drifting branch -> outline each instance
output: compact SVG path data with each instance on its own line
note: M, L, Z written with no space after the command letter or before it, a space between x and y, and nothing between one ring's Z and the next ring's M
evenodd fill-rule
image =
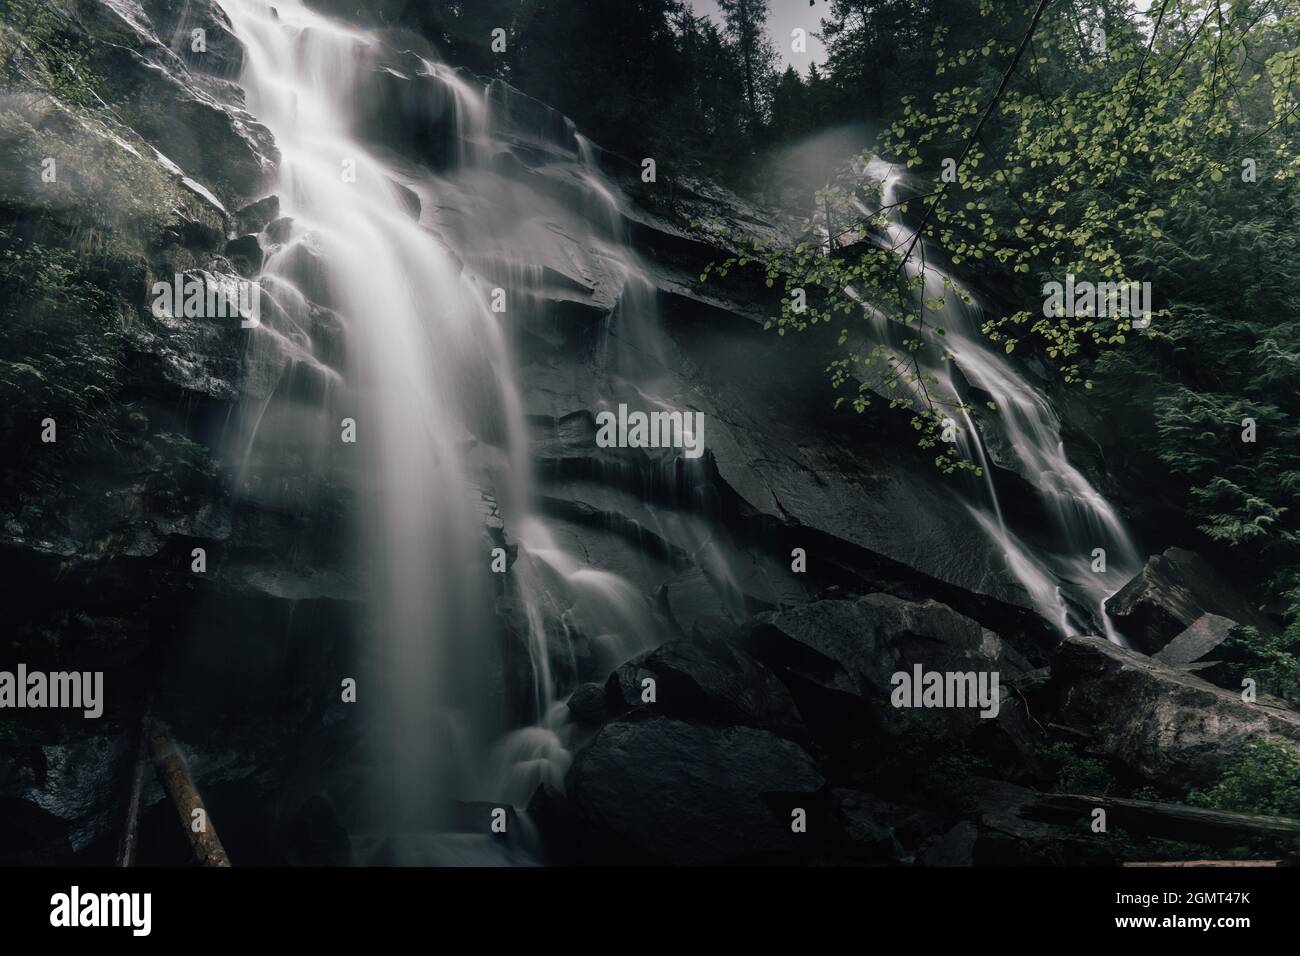
M147 711L136 731L134 739L133 761L130 768L131 774L125 805L125 820L115 856L115 865L119 867L131 867L135 865L139 835L139 823L147 757L148 730L150 719Z
M149 745L158 777L177 810L178 816L189 840L195 859L200 865L210 867L230 867L231 863L216 833L182 755L164 726L156 723L149 732Z

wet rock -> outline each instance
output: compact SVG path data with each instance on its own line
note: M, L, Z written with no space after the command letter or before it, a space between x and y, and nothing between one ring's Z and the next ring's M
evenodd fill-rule
M1181 548L1170 548L1161 554L1150 558L1141 572L1106 602L1106 608L1116 626L1138 650L1152 655L1205 614L1210 613L1269 631L1274 629L1272 623L1254 608L1199 555Z
M572 719L580 725L595 726L603 722L607 717L606 700L606 687L593 681L579 685L569 697L567 704Z
M301 235L283 251L282 276L291 282L314 304L327 309L337 309L337 304L323 252L316 238L310 235Z
M413 220L418 221L421 215L422 203L418 194L406 186L389 178L388 185L406 213Z
M242 45L234 34L228 16L215 0L191 0L179 5L166 0L141 0L141 5L154 27L159 40L182 59L191 70L225 78L237 78L243 63L244 52ZM195 36L196 29L203 31L200 37Z
M259 241L255 235L243 235L228 242L226 246L226 254L242 276L247 277L252 277L260 271L263 260L263 254Z
M1206 786L1214 782L1248 741L1263 739L1300 749L1300 713L1279 701L1261 696L1253 704L1243 701L1240 693L1219 688L1185 671L1095 637L1074 636L1063 641L1051 665L1059 718L1066 723L1092 730L1095 746L1129 766L1140 777L1165 784Z
M728 615L723 597L702 568L694 567L663 585L657 596L669 619L685 636L706 640L726 640L738 634L738 625Z
M992 632L938 602L913 603L880 593L851 600L827 600L758 616L751 627L747 643L754 655L775 669L790 689L808 724L830 746L843 747L880 732L905 732L919 724L953 741L986 734L993 728L1009 737L1013 750L1028 750L1028 734L1023 711L1008 685L1031 669L1021 655ZM999 674L998 714L995 719L981 718L979 706L909 710L892 706L893 674L903 672L912 675L917 664L926 671Z
M969 821L961 821L940 837L929 844L923 853L922 860L925 866L971 866L974 862L974 852L979 833L978 828Z
M176 315L164 310L164 315L152 315L149 324L133 328L129 346L138 354L132 369L138 387L157 389L164 383L180 390L206 396L212 399L229 401L239 397L243 343L247 332L241 328L241 319L237 314L222 318ZM183 277L187 284L195 276L203 281L205 301L209 293L215 298L241 281L240 276L208 270L198 270ZM162 276L162 281L174 282L174 276Z
M938 597L995 624L998 631L1045 632L1029 608L1032 604L961 500L937 478L932 463L900 452L912 440L904 434L888 435L856 418L826 414L833 397L823 393L826 350L835 343L809 340L791 344L776 361L769 339L739 323L733 314L673 302L671 337L662 361L663 393L681 395L705 415L706 457L692 462L676 461L666 473L641 450L596 449L592 411L611 401L642 402L634 393L623 397L603 366L604 356L579 342L554 352L538 349L522 369L525 405L535 421L562 423L558 429L537 428L534 453L544 479L588 478L705 512L764 541L773 554L781 548L788 566L790 549L798 544L809 552L811 575L837 575L823 584L859 578L856 589L883 577L913 581L914 593Z
M459 157L460 142L457 127L463 118L456 84L444 75L429 74L423 59L413 51L385 57L383 64L375 63L367 74L359 95L373 107L364 112L356 132L368 140L380 143L418 161L426 162L439 170L455 165Z
M265 226L266 235L274 242L281 243L287 242L292 234L293 221L292 217L282 217L274 219Z
M914 861L914 853L902 844L904 840L914 847L916 842L936 832L942 821L939 816L906 808L872 794L846 789L833 789L831 795L834 811L849 846L868 863L910 863Z
M227 184L225 194L255 195L271 176L279 156L270 133L243 108L241 89L225 80L204 78L190 70L182 58L155 35L149 20L135 3L86 5L87 16L82 21L92 41L88 47L91 66L101 75L114 77L122 99L117 111L129 115L135 131L189 174L207 182ZM205 2L198 14L210 20L205 28L210 44L206 59L195 63L209 65L218 72L233 68L239 48L217 3Z
M1225 641L1237 622L1222 616L1208 613L1201 616L1154 655L1155 659L1174 666L1189 665L1199 661Z
M39 777L28 778L24 787L21 777L17 788L5 787L5 796L15 796L57 818L66 825L70 849L75 852L81 850L107 832L114 823L111 819L117 778L116 770L124 750L120 741L109 735L93 735L79 734L76 738L42 747Z
M684 640L671 642L620 667L606 683L607 699L622 710L643 708L679 719L692 719L713 724L754 726L802 743L809 739L792 697L770 669L737 648L719 641L699 642ZM655 702L643 703L644 679L655 679Z
M607 848L629 854L618 859L683 864L712 864L780 859L802 852L808 845L791 828L791 809L809 801L825 782L810 758L799 746L765 731L747 727L715 728L660 717L633 721L619 720L606 725L587 748L577 755L565 785L576 814L590 832L604 836Z
M560 112L501 81L495 80L489 85L488 98L494 108L493 115L499 131L509 136L525 137L545 147L556 147L566 152L573 152L577 150L574 125Z
M194 249L217 249L224 237L224 220L219 211L195 197L196 201L191 201L176 209L176 220L167 227L181 244Z
M270 195L240 208L234 215L236 227L241 233L259 233L279 217L280 201L278 195Z

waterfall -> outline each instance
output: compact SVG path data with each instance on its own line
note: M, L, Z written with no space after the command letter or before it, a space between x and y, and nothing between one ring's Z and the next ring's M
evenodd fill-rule
M924 273L917 299L943 303L933 314L944 330L943 344L951 360L925 359L921 371L936 378L946 403L965 402L969 385L989 395L996 409L995 418L982 427L963 409L959 445L964 455L980 464L985 477L985 499L967 505L1039 613L1065 634L1092 633L1099 627L1112 642L1124 643L1105 612L1105 601L1137 573L1142 562L1132 537L1113 507L1066 456L1059 417L1047 398L981 333L981 310L968 293L946 273L921 241L905 267L910 278ZM1033 488L1050 523L1047 538L1060 548L1053 551L1028 545L1009 528L1002 510L987 430L1000 429L1013 460L996 463L1016 472ZM913 231L898 210L907 183L899 168L878 157L855 172L862 181L881 184L880 208L886 211L885 240L892 249L906 249ZM898 326L874 312L875 340L898 345ZM1092 553L1097 547L1105 550L1105 572L1092 571ZM876 211L858 200L858 211L869 216Z
M304 507L328 486L345 485L355 490L358 542L369 585L379 708L373 821L386 860L415 863L527 863L537 856L528 839L503 843L455 832L456 801L489 801L523 808L541 781L560 787L569 762L566 719L547 618L591 639L597 659L608 669L663 640L644 595L616 574L591 568L567 552L533 505L531 450L509 337L543 313L539 294L551 279L542 267L561 239L537 224L560 220L595 253L585 267L611 309L604 332L609 402L631 393L659 406L645 360L661 348L654 289L628 247L616 197L570 122L550 111L525 116L530 102L503 84L480 85L431 58L386 46L379 36L317 14L298 0L221 0L247 53L241 78L249 110L273 133L281 155L277 193L282 217L266 229L270 247L260 277L264 314L245 355L251 389L233 451L241 493L283 508ZM494 687L487 635L498 632L487 574L491 545L483 530L483 514L498 512L518 549L506 586L523 622L533 683L532 722L513 726ZM580 209L499 173L503 130L571 167ZM402 128L428 136L429 163L407 161L382 141ZM509 322L492 309L497 298L508 303Z
M490 436L517 459L525 454L523 426L504 338L482 290L463 270L451 250L412 216L401 174L358 139L354 128L366 107L365 85L380 67L375 40L307 10L298 0L227 0L224 4L248 53L242 79L250 109L274 134L282 156L277 191L289 229L266 259L260 283L274 305L257 338L301 341L321 360L326 325L341 324L343 341L328 383L313 409L275 412L285 426L268 434L268 418L259 414L248 452L264 458L306 438L295 430L309 424L322 452L312 455L354 475L364 501L359 530L373 575L374 634L380 635L388 701L384 793L378 812L396 835L440 832L448 799L495 798L473 786L485 773L475 759L502 728L491 702L482 698L484 655L475 638L488 630L490 609L482 571L488 552L481 539L482 487L469 451L479 436ZM483 104L466 95L458 103L459 142L470 141ZM526 508L526 484L506 485L502 509ZM354 422L356 442L341 443L342 420ZM300 406L299 398L279 394L266 405Z

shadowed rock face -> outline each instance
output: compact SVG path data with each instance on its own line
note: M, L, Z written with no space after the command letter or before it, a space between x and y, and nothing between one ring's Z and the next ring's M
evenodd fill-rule
M809 755L795 744L751 727L714 728L658 717L638 720L621 720L608 724L576 760L567 782L573 806L639 860L701 864L780 859L803 848L791 825L793 809L809 800L825 783Z
M904 734L919 727L953 742L970 739L993 752L1028 753L1031 733L1014 687L1032 669L1025 657L988 629L933 600L915 604L881 593L850 600L822 601L758 616L749 629L747 644L753 654L774 669L788 685L805 718L819 741L833 751L849 750L877 734ZM914 710L893 706L894 674L913 675L916 665L928 672L999 675L998 708L995 717L982 717L978 706Z
M631 710L647 710L686 720L693 719L712 724L753 726L805 744L809 737L789 692L769 669L725 640L670 642L619 667L606 684L606 704L616 715ZM647 678L654 680L655 702L643 704Z
M1219 615L1208 613L1202 615L1153 656L1161 662L1175 666L1193 664L1212 652L1227 639L1237 622Z
M1171 548L1151 558L1141 572L1121 590L1107 601L1106 607L1114 622L1139 650L1152 655L1177 635L1207 613L1212 613L1242 624L1258 627L1266 632L1273 630L1273 625L1255 609L1199 555L1181 548Z
M1264 697L1247 704L1239 693L1219 688L1184 671L1094 637L1071 637L1063 641L1052 662L1052 679L1061 720L1091 732L1097 744L1147 780L1197 785L1216 778L1247 742L1264 739L1300 749L1300 713L1279 701Z

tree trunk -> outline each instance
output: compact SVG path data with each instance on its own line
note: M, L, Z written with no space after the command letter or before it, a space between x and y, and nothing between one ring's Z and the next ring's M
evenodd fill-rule
M135 734L130 777L125 806L125 821L118 844L115 861L117 867L131 867L135 865L139 834L139 822L147 756L147 748L150 718L146 712Z
M1264 868L1277 867L1281 865L1281 861L1275 860L1224 861L1204 860L1190 860L1187 861L1129 862L1120 863L1122 867L1139 868L1173 867L1178 868L1238 868L1242 867L1255 868Z
M188 770L183 756L164 727L156 724L149 732L149 744L158 777L177 810L178 816L189 839L196 861L203 866L228 868L231 864L222 846Z
M1207 845L1238 846L1253 838L1285 843L1300 839L1300 820L1284 817L1249 814L1132 799L1070 794L1045 794L1019 808L1019 815L1028 819L1058 823L1091 821L1094 808L1105 809L1107 827L1118 827L1130 833Z

